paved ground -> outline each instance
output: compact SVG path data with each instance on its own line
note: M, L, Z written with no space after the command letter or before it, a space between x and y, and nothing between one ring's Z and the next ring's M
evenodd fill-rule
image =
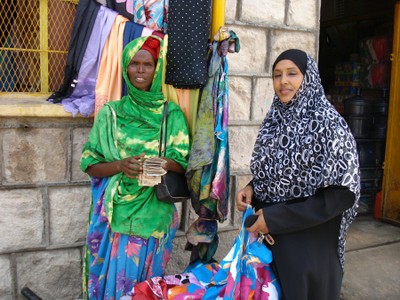
M345 272L342 289L342 300L400 300L400 227L376 220L371 216L359 216L350 227L346 247Z

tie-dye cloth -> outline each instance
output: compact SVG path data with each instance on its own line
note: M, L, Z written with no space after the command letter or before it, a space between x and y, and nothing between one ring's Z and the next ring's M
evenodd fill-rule
M196 127L187 170L187 175L192 198L192 204L199 217L189 228L186 235L188 242L187 248L192 250L191 263L200 258L204 263L210 262L218 246L218 238L217 234L218 222L224 222L228 213L230 172L229 161L228 126L228 108L229 104L228 85L228 61L226 56L220 56L218 52L218 43L214 42L210 51L209 78L203 90L196 122Z

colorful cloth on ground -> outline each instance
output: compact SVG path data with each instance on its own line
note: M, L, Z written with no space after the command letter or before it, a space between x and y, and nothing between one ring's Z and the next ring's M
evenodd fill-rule
M63 99L61 103L64 107L65 111L70 112L74 117L79 113L85 117L89 117L94 113L95 103L95 92L96 80L102 51L116 17L117 17L117 13L105 7L101 6L98 13L86 50L78 74L77 79L74 81L75 87L71 95Z
M229 162L228 127L228 107L229 103L228 90L228 62L226 56L220 56L217 50L219 42L213 42L209 67L209 79L203 90L196 122L196 128L189 160L187 172L192 199L192 204L199 217L191 226L187 232L188 244L187 248L192 250L192 262L199 258L204 262L210 262L218 246L217 227L217 221L224 222L228 211L230 173Z
M258 241L256 237L245 229L243 225L245 218L253 214L253 209L249 206L243 215L242 227L230 251L220 263L214 263L206 264L198 262L189 266L182 274L169 275L162 277L155 277L138 284L133 288L132 293L123 298L123 300L158 299L178 300L185 299L192 299L213 300L217 299L234 300L244 299L249 300L277 300L281 298L281 288L274 273L271 265L272 259L272 254L265 244Z
M253 183L255 196L259 202L270 203L282 202L314 195L318 189L330 186L341 186L348 187L355 195L355 201L354 206L343 213L340 233L338 239L338 254L343 267L345 237L349 226L357 214L356 210L360 193L360 185L359 166L356 142L346 122L326 98L321 83L317 63L307 54L307 67L302 84L289 104L282 103L276 94L261 127L255 144L250 166L253 176Z
M136 89L130 82L126 71L129 63L148 37L141 37L128 44L123 53L122 60L123 75L128 87L128 96L123 97L120 101L108 102L99 112L89 136L89 140L84 146L81 161L81 168L84 172L88 166L102 162L110 162L145 153L146 157L158 156L158 150L160 129L164 100L161 90L162 66L162 55L161 50L152 85L149 92ZM173 206L157 200L154 187L140 187L136 179L127 178L122 172L112 176L105 192L106 214L114 232L136 235L146 238L152 236L158 238L163 237L171 222ZM187 158L189 154L189 135L186 120L182 112L176 104L169 102L169 110L166 157L172 159L178 163L185 169L187 165Z
M174 214L173 221L165 235L168 239L166 243L160 243L160 240L153 237L146 239L135 236L116 233L111 229L106 216L105 210L104 192L108 184L109 178L92 178L92 187L93 199L85 253L83 281L84 299L97 299L101 300L112 299L119 299L124 295L131 291L133 286L154 276L163 276L172 251L172 242L179 224L178 214L175 209Z

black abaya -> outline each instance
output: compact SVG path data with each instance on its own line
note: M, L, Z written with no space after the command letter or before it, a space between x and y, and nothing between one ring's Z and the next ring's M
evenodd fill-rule
M263 208L263 214L270 233L275 238L275 244L270 247L273 254L275 269L281 283L284 299L289 300L339 300L343 274L338 254L338 239L342 213L354 204L354 194L346 188L340 187L330 187L320 190L313 196L306 198L287 202L274 204ZM259 207L260 203L255 202L255 208Z

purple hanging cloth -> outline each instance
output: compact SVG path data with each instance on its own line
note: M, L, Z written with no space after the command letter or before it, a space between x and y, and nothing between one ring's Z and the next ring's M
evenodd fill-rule
M92 33L89 40L77 78L73 83L75 87L70 97L63 99L61 103L64 107L65 111L72 113L74 117L79 113L85 117L89 117L94 113L95 105L95 89L98 69L99 67L102 50L110 32L115 19L118 14L114 11L103 6L101 6L96 18Z

